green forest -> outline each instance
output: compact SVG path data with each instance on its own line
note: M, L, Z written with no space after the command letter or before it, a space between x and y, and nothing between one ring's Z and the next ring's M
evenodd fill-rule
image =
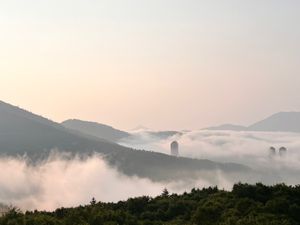
M116 203L102 203L92 199L89 205L72 208L59 208L53 212L37 211L29 212L22 212L16 208L12 208L10 211L0 218L0 224L7 225L91 225L195 225L284 225L296 225L300 224L300 186L288 186L284 184L279 184L272 186L267 186L260 183L254 185L238 183L234 185L232 191L219 190L217 187L213 187L201 189L193 189L190 193L176 194L171 194L165 189L160 196L153 198L145 196L130 199Z

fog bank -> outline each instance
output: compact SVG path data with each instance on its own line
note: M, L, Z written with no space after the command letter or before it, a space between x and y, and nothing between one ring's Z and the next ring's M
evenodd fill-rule
M199 130L197 131L184 131L179 134L165 138L159 138L153 135L148 131L139 131L134 133L130 138L122 140L121 144L134 148L155 151L167 154L170 154L170 143L175 140L179 142L180 148L180 156L202 159L207 159L222 162L233 162L246 165L256 170L257 177L253 179L259 181L266 183L273 183L284 182L290 184L296 184L299 182L298 175L300 172L300 133L294 133L272 132L222 131ZM279 148L283 146L289 150L284 156L279 156ZM270 155L270 146L276 147L276 155Z
M125 200L130 197L143 196L141 195L155 196L160 194L165 187L171 192L179 192L188 191L194 187L201 187L213 185L210 183L200 179L193 182L185 182L181 181L169 183L154 183L147 179L143 179L136 177L129 177L121 174L115 169L108 166L101 156L98 154L84 158L78 156L72 157L67 157L62 153L53 152L47 159L34 164L30 163L28 158L24 157L0 157L0 202L5 204L19 207L23 210L32 210L36 209L43 210L54 210L59 207L66 207L77 206L81 204L88 204L93 196L99 201L107 202ZM232 184L220 175L219 183L221 187L230 188Z
M240 181L241 176L243 182L273 184L283 182L294 185L299 183L300 163L300 134L294 133L233 132L228 131L192 131L164 139L156 138L143 132L136 133L133 139L123 140L123 144L132 147L156 151L169 154L169 145L171 141L176 140L180 143L180 156L208 159L220 162L234 162L244 164L252 168L254 172L246 176L242 174L223 174L219 171L199 171L199 178L194 180L156 183L144 178L125 176L116 169L109 166L99 153L84 157L78 156L70 156L66 153L60 153L53 151L48 158L33 164L27 157L0 157L0 202L5 204L19 207L23 210L53 210L59 207L66 207L77 206L81 204L88 204L94 196L98 201L109 202L115 202L129 198L143 195L154 196L159 195L165 187L171 192L181 193L185 191L190 191L192 187L199 188L217 185L221 188L230 190L233 184ZM286 155L280 157L277 150L282 146L287 147L288 151ZM275 146L277 155L270 156L269 146Z

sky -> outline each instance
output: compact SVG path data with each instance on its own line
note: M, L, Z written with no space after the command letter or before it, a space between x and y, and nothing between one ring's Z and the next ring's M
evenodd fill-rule
M208 1L196 0L21 0L0 0L0 99L59 122L71 118L95 121L128 130L140 125L155 129L196 129L223 123L235 123L247 125L279 111L300 111L300 98L298 92L300 88L299 64L300 58L300 12L300 2L296 0L212 0Z

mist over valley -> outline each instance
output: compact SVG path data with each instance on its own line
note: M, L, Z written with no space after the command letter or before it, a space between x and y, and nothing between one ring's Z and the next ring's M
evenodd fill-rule
M70 207L88 203L93 197L100 201L107 202L125 200L130 197L146 195L151 196L158 196L165 187L172 193L182 193L194 188L200 188L214 186L230 191L234 184L238 182L247 182L252 183L261 182L268 184L284 183L293 185L297 185L300 169L299 164L300 133L291 132L208 130L182 131L155 131L149 130L123 131L101 124L76 120L70 120L59 124L14 106L0 102L0 147L1 151L0 162L1 169L0 182L0 200L5 205L14 205L24 210L54 210L60 207ZM179 143L179 157L170 155L170 143L175 140ZM284 155L278 154L281 146L288 148ZM272 145L275 149L275 153L269 152Z

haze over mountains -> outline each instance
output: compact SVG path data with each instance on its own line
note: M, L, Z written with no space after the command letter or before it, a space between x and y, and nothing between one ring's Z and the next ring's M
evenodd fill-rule
M59 124L32 113L0 101L0 149L1 153L10 154L21 153L21 154L25 152L31 154L40 154L45 151L57 148L75 152L79 151L83 152L89 149L97 148L100 152L107 153L113 149L115 150L123 148L120 146L109 142L103 139L97 139L92 136L88 137L85 135L65 128Z
M162 153L169 154L169 143L175 139L179 141L181 148L181 155L186 157L202 159L208 159L221 162L233 162L249 166L249 167L259 169L254 179L263 180L270 183L283 181L293 183L295 183L295 178L292 174L298 173L297 161L291 164L291 158L297 157L299 147L297 140L299 129L300 113L295 112L278 113L266 119L256 123L248 127L226 124L218 127L213 127L201 130L189 131L152 131L148 129L130 132L128 137L118 140L121 144L132 148L145 149L150 149ZM289 150L289 156L284 158L270 159L269 152L270 145L279 148L285 145ZM86 132L79 127L76 127L76 131ZM285 132L284 135L276 132ZM84 122L87 126L90 122ZM258 178L261 174L264 178ZM101 133L98 133L99 137L101 137Z
M245 126L241 126L237 125L227 124L219 126L206 128L204 129L211 130L221 130L242 131L252 131L273 132L300 132L300 112L281 112L273 115L265 119L247 127Z
M162 187L169 187L177 193L195 187L217 185L222 188L230 189L234 183L239 181L253 183L260 181L269 184L284 182L291 184L298 182L297 176L300 170L299 165L299 134L295 133L257 132L253 131L238 132L201 130L193 131L159 131L143 130L127 132L102 124L77 120L69 120L60 124L6 103L0 101L0 166L4 174L11 173L15 176L23 179L12 179L6 176L0 176L0 196L5 203L9 203L13 199L15 204L25 208L36 207L56 208L66 204L76 205L89 200L90 196L97 196L108 201L136 195L137 194L158 193ZM288 150L286 157L275 156L271 159L268 154L269 146L275 144L279 146L287 144ZM169 145L172 140L177 140L180 144L181 157L174 157L169 155ZM122 190L122 195L114 194L124 182L129 190ZM67 200L61 200L64 193L71 193L75 195ZM274 116L265 121L284 120L282 116ZM39 198L46 199L47 207L37 203ZM58 157L52 157L52 149L56 149ZM254 125L261 129L263 121ZM297 113L292 121L296 123ZM25 185L29 191L22 190ZM280 122L275 125L284 127ZM79 189L72 190L77 184ZM57 187L51 187L55 181ZM223 126L227 129L236 127Z
M116 142L122 139L130 136L130 134L124 131L118 130L110 126L94 122L83 121L81 120L75 119L71 119L65 121L61 123L64 127L75 130L94 136L115 142Z
M136 139L136 134L118 130L109 126L101 124L76 120L69 120L59 124L32 113L0 101L0 153L5 155L28 154L30 157L37 158L47 155L51 150L56 149L60 151L67 151L76 154L91 154L95 152L102 154L108 163L126 175L143 177L156 180L196 179L204 171L214 172L218 170L232 178L232 173L252 173L250 168L237 163L219 163L204 159L194 159L181 157L177 158L167 154L163 154L158 152L135 150L129 147L124 147L114 142L122 143L123 139ZM218 128L232 130L281 131L299 132L298 126L300 119L300 113L278 113L245 129L243 127L226 125ZM152 132L148 130L141 134L152 137L154 141L164 140L168 141L174 138L182 136L185 132L169 131ZM147 150L156 150L155 146L145 145Z
M230 163L218 163L207 160L202 160L186 158L178 158L163 154L147 151L142 151L131 149L101 138L97 135L90 136L91 132L87 133L80 132L66 128L59 124L19 108L0 101L0 153L6 155L28 154L31 157L38 158L47 154L53 149L81 154L91 154L95 152L102 154L105 159L111 166L115 167L121 172L127 175L143 177L156 180L195 179L200 173L204 171L213 173L217 170L229 175L235 172L250 172L249 168L240 164ZM113 138L119 137L127 134L106 126L100 125L95 126L104 128L110 131L109 135L113 134ZM99 131L99 129L94 130Z
M252 125L248 127L249 130L254 131L259 131L288 132L300 132L300 112L280 112L269 117Z
M90 135L112 141L113 142L122 142L123 139L132 139L136 138L136 134L142 134L146 135L151 136L154 138L162 139L166 139L171 137L175 135L181 135L182 133L183 132L175 131L151 131L150 129L146 128L140 128L129 133L129 132L122 131L106 125L94 122L78 120L79 119L71 119L65 121L60 124L64 126L64 127L76 131Z
M175 135L182 135L183 132L179 131L152 131L149 129L140 129L137 131L132 132L128 132L122 131L106 125L93 122L78 120L74 119L72 120L67 120L61 123L64 127L101 138L115 142L118 142L125 138L129 138L133 136L137 133L141 133L161 139L166 139L171 137ZM273 115L265 119L255 123L249 126L245 126L230 124L226 124L205 128L202 130L208 130L249 131L274 132L300 132L300 112L281 112Z

